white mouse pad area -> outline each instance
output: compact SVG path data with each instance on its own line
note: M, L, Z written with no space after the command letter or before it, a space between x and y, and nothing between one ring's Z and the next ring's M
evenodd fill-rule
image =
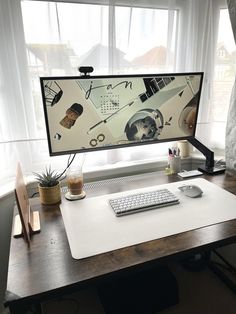
M122 192L95 197L85 198L86 199L71 202L63 199L60 207L71 251L72 257L76 259L80 259L148 241L196 229L236 218L236 196L202 178L198 178L190 180L178 182ZM179 198L180 204L160 208L128 215L117 218L109 204L109 199L142 192L156 190L163 188L167 188ZM191 198L184 195L178 188L184 184L193 184L199 186L203 192L202 197L196 198Z

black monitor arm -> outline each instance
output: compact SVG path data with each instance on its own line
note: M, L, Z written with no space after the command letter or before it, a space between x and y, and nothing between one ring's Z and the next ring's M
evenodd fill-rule
M199 141L195 138L188 139L188 141L202 153L206 158L206 160L205 165L198 167L198 170L207 174L212 175L222 173L225 171L225 167L215 167L214 156L214 152L212 151Z
M215 167L214 166L214 152L212 151L199 141L195 138L190 138L192 139L188 139L188 141L202 153L206 158L205 167L206 169Z

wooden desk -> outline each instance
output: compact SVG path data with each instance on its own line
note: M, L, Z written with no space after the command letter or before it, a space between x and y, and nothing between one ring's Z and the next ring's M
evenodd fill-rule
M25 313L19 309L26 303L35 302L49 298L58 293L65 293L92 284L109 276L115 276L142 268L153 266L157 263L176 258L181 258L191 253L210 250L236 241L236 219L191 231L125 248L81 260L74 260L71 255L60 211L57 206L44 207L40 205L38 199L33 199L33 208L40 211L41 219L41 233L33 236L30 249L29 250L23 239L12 239L11 244L7 290L12 293L11 297L7 295L7 301L12 313ZM128 177L114 181L104 181L103 183L87 184L85 186L87 197L126 190L150 186L183 180L174 175L166 176L161 172L147 174ZM225 175L201 176L236 195L236 177Z

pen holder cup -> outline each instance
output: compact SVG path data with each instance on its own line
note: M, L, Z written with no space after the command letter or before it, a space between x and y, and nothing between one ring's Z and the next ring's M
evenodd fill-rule
M168 163L170 171L171 174L175 174L179 172L181 172L181 157L179 156L169 156L168 159Z

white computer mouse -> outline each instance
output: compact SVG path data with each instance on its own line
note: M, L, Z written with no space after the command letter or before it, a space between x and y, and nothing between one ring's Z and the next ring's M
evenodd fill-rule
M178 187L184 194L185 195L189 197L194 198L202 196L203 191L198 186L194 185L184 185L180 187Z

